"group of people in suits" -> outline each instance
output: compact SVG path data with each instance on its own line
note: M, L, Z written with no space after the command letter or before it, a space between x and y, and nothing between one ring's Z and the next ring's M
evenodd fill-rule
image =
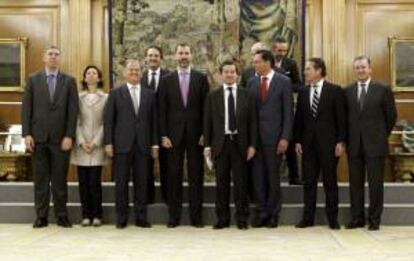
M338 159L347 150L349 162L352 220L345 226L350 229L365 226L364 195L365 172L368 176L370 199L368 221L370 230L379 230L383 203L384 158L387 152L387 138L396 122L396 110L392 93L389 88L371 79L371 60L365 56L356 57L353 64L357 82L344 89L325 80L326 66L322 58L311 58L307 60L304 71L306 85L302 86L295 61L286 57L288 47L285 40L278 38L273 45L273 52L260 43L252 47L252 67L245 70L241 81L246 85L238 84L239 67L233 59L222 62L219 67L222 84L211 91L207 76L191 67L193 47L186 43L179 43L175 49L176 70L170 71L161 68L163 53L158 46L150 46L145 53L147 69L142 73L139 60L127 60L124 75L126 83L111 90L109 95L102 92L102 73L96 66L88 66L83 73L82 90L78 95L75 79L59 71L60 50L54 46L47 49L44 54L45 70L29 77L23 100L22 115L23 132L28 150L33 153L36 219L33 226L37 228L47 226L50 184L52 188L55 214L58 226L71 227L66 208L67 196L66 178L70 159L77 166L82 209L82 226L102 224L101 170L108 157L112 159L112 169L115 182L116 228L127 227L129 214L128 183L132 175L135 225L144 228L152 227L147 218L147 205L153 201L154 165L158 160L162 195L168 207L169 220L166 227L173 228L180 225L183 199L183 176L185 162L188 183L189 219L192 227L203 228L203 206L204 158L213 162L216 179L216 229L228 228L231 224L230 191L234 194L236 227L243 230L249 228L249 186L251 186L255 208L251 226L277 228L281 209L280 165L284 154L288 160L290 183L304 185L304 208L302 220L295 227L302 228L313 226L316 207L316 191L318 179L321 173L326 197L326 214L330 229L338 229L338 189L336 171ZM299 154L302 158L303 182L298 179L296 158ZM298 92L295 109L293 92Z

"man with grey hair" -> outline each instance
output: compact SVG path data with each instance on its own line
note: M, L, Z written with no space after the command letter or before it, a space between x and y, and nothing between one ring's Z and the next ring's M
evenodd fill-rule
M357 81L348 86L345 91L348 110L348 140L347 144L348 148L349 175L351 204L351 220L346 226L347 230L365 226L364 193L364 186L366 173L368 178L370 204L368 214L369 230L379 230L383 207L384 187L383 183L384 173L384 160L388 150L388 137L394 126L397 118L397 114L393 94L390 88L378 82L373 81L371 77L372 71L370 58L366 56L357 56L353 62L353 68Z
M112 89L109 95L105 111L104 120L104 141L106 154L113 159L113 169L115 180L116 220L116 227L121 229L126 227L128 220L128 183L131 172L134 186L134 197L135 225L139 227L147 228L152 226L147 220L147 205L148 169L151 165L151 157L158 158L158 132L156 102L156 96L154 91L148 88L142 88L140 84L141 76L141 67L138 60L128 60L126 64L125 75L126 83L117 88Z
M36 219L33 225L34 229L48 226L48 214L50 195L50 189L52 189L55 215L57 219L57 225L63 227L72 227L68 218L66 205L67 201L67 184L66 180L69 164L69 157L76 131L76 123L78 111L78 96L75 78L60 71L60 49L55 46L50 46L45 51L43 58L45 69L29 77L23 97L22 110L22 126L27 150L32 153L34 184Z

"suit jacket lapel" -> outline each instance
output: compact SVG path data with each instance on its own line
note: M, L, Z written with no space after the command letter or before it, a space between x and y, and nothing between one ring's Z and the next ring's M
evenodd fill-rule
M365 99L363 106L363 110L361 111L364 111L367 106L370 102L375 92L375 83L371 81L368 86L368 89L366 94Z
M140 119L142 117L141 113L142 114L144 110L143 109L146 103L147 98L146 97L146 89L145 91L142 87L141 89L140 96L140 102L137 115Z
M192 96L195 90L194 91L193 82L195 85L196 81L195 74L194 75L193 70L191 70L190 73L189 85L189 89L187 101L187 108L192 100Z
M240 117L241 108L246 101L245 102L245 97L242 93L241 91L240 93L240 89L237 89L236 107L236 119L239 119Z
M53 101L53 103L56 103L64 87L63 83L64 81L63 77L61 73L58 73L58 74L55 87L55 91Z
M173 74L175 86L173 86L176 92L176 94L178 98L180 101L180 103L183 109L185 109L184 103L182 99L180 86L179 75L178 76L179 72L177 71L176 70ZM187 106L188 104L188 99L187 101Z
M145 70L143 73L141 81L141 86L145 87L149 87L148 80L148 70Z
M47 79L45 71L44 71L39 75L40 86L39 86L41 90L39 91L43 92L43 97L46 96L49 102L50 103L51 103L49 90L48 87L47 83Z
M310 94L311 93L310 90L311 87L308 84L305 88L305 96L304 103L306 110L307 114L312 115L311 109L311 105L310 100L311 99Z
M118 88L122 88L121 91L121 95L122 97L126 102L130 108L134 115L136 115L133 103L132 98L129 92L129 90L126 84ZM142 90L141 91L142 93Z
M223 86L221 86L217 96L216 103L216 105L218 109L219 116L225 119L225 110L224 101L225 103L224 96L224 91Z
M329 86L325 80L323 83L323 87L322 87L317 110L317 118L319 115L321 110L326 102L325 102L329 94Z

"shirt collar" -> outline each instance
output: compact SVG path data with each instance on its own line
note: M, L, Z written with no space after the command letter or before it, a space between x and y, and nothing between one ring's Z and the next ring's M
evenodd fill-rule
M49 71L46 67L45 69L45 73L47 77L51 75L54 75L56 78L59 72L58 70L51 72L53 71Z
M182 68L178 67L177 70L179 74L183 72L187 72L189 75L191 71L191 67L190 65L187 69L183 70Z
M315 84L311 84L311 88L312 87L316 85L318 87L316 87L318 90L322 88L324 81L323 77L321 80L320 80Z
M235 83L231 85L225 84L223 84L223 87L226 91L228 87L231 87L233 91L234 90L237 89L237 84Z
M261 76L261 79L263 77L267 77L268 82L271 82L269 81L273 78L274 74L274 70L273 69L266 75Z
M127 86L130 91L132 87L138 87L139 90L141 86L139 85L141 84L133 85L131 83L127 82Z
M160 73L161 68L159 67L158 69L154 70L149 69L148 72L150 76L151 76L154 71L155 73L155 75L159 75Z
M371 81L371 78L367 78L369 79L364 82L358 81L358 86L361 86L361 84L365 84L365 87L368 87Z

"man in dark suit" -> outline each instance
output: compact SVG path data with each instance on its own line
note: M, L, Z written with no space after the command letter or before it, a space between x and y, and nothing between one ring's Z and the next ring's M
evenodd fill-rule
M141 79L141 86L146 88L150 88L156 92L157 100L157 111L159 111L159 83L162 77L171 72L166 69L161 68L161 64L163 57L163 53L161 48L155 45L147 48L145 54L145 61L148 68L143 72L143 76ZM165 148L161 147L159 151L159 171L161 187L161 194L164 201L167 202L167 160L167 153ZM151 166L153 166L149 168L149 184L148 193L149 195L148 200L150 203L154 201L154 168L154 162L155 161L151 160Z
M292 83L293 92L297 92L301 82L298 67L296 63L293 59L287 57L289 47L288 43L285 39L281 37L277 37L274 41L273 46L273 52L275 59L275 67L280 69L280 72L286 76L289 77ZM295 150L295 145L292 141L288 147L286 154L286 158L289 174L289 184L294 185L303 185L303 182L299 180L297 160L297 156Z
M344 150L344 144L346 136L346 109L344 92L340 86L331 83L325 80L326 72L326 67L324 61L320 58L311 58L306 62L305 71L306 82L310 84L299 90L295 120L294 134L297 154L302 155L302 164L304 183L304 206L303 219L295 226L298 228L306 228L314 225L314 218L316 206L318 176L321 171L322 177L326 200L326 213L330 229L341 229L337 221L338 209L337 162Z
M54 210L58 225L64 227L71 227L66 208L67 198L67 185L66 180L69 164L69 152L72 146L75 135L78 110L78 96L75 78L59 71L60 59L60 50L55 45L46 49L43 58L45 69L29 77L23 98L22 109L22 120L23 134L28 151L32 153L35 199L36 219L33 225L34 228L44 227L48 225L48 211L50 196L50 182L52 187Z
M278 226L279 214L281 207L280 168L283 153L285 153L290 139L293 125L293 101L291 84L289 79L283 75L274 71L274 58L272 53L267 50L260 50L254 55L253 62L256 71L259 75L250 79L247 86L249 90L253 95L258 116L260 139L260 146L253 163L253 184L255 195L257 201L255 217L252 226L255 227L261 227L265 226L273 228Z
M104 121L104 137L105 151L108 156L113 158L113 168L115 180L116 220L116 227L121 229L126 227L128 220L128 183L131 172L134 186L134 199L135 225L144 228L151 227L151 225L147 220L147 202L148 174L151 161L151 157L158 158L158 146L159 142L157 126L156 96L154 91L147 88L143 88L140 84L141 76L141 71L139 61L135 60L128 60L126 64L126 69L125 76L127 83L117 88L112 89L109 95L105 110Z
M370 60L367 56L359 56L354 59L353 66L357 81L346 88L346 97L348 109L348 144L349 174L351 205L351 213L352 219L345 227L351 229L365 226L364 201L364 186L366 173L368 178L370 204L368 214L369 230L377 230L379 229L383 207L383 197L384 159L388 151L388 137L394 126L397 118L397 114L393 95L391 89L371 79L372 72Z
M189 192L190 218L191 224L195 227L203 227L202 221L203 183L204 178L203 163L203 138L202 134L203 126L203 118L204 102L209 90L209 85L207 77L202 73L191 68L190 64L192 59L191 48L188 44L184 43L176 45L175 54L175 58L178 64L178 69L171 73L161 79L160 87L160 127L162 142L162 146L168 150L168 198L169 218L168 227L173 228L179 225L181 217L182 201L182 186L184 155L187 155L187 173L189 185Z
M257 143L257 117L252 96L248 92L245 88L238 88L236 83L237 77L237 69L234 61L224 61L219 68L223 81L223 85L209 93L205 104L204 129L204 138L205 144L204 155L208 158L212 158L215 164L216 180L216 213L218 220L213 229L222 229L230 226L230 209L229 205L230 197L230 183L232 174L234 199L236 208L235 218L238 229L248 229L248 223L249 208L247 191L248 181L247 162L254 156Z

